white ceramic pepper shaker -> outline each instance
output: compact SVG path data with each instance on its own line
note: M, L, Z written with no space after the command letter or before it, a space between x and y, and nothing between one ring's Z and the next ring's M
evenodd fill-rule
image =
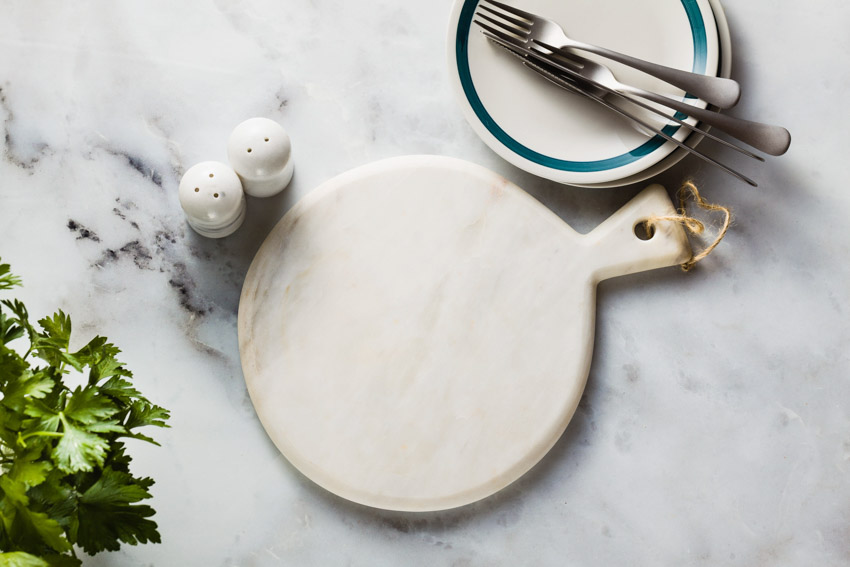
M240 178L245 192L252 197L269 197L282 191L289 183L293 174L293 165L291 157L291 141L285 129L275 121L257 116L240 123L233 131L228 140L227 152L230 163Z
M240 179L232 168L225 164L213 161L206 161L194 165L183 175L179 187L179 199L190 226L201 235L210 238L220 238L230 235L240 227L245 219L246 201Z

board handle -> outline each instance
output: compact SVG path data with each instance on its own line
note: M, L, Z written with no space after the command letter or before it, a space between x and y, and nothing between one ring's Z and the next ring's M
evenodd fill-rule
M639 226L651 217L673 216L677 213L664 187L654 183L642 191L596 228L584 237L584 242L589 248L593 277L596 282L609 278L683 263L691 257L691 248L684 229L679 222L659 222L650 238L644 239L638 236Z

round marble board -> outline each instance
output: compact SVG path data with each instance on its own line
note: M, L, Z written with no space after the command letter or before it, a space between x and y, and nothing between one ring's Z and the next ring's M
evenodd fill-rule
M460 160L433 156L410 156L377 162L340 175L310 193L286 214L258 251L245 280L239 308L239 344L245 379L256 411L271 439L294 466L319 485L344 498L381 509L428 511L457 507L488 496L514 481L541 459L562 434L580 400L592 356L596 285L601 279L679 263L690 255L686 235L676 223L665 223L650 240L639 240L633 228L651 215L676 214L663 187L651 185L588 235L580 235L524 191L493 172Z

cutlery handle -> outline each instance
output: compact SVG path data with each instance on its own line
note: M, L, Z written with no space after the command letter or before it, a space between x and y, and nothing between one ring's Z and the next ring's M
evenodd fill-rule
M626 111L612 104L601 97L581 88L568 80L553 74L549 71L530 61L524 59L523 64L538 73L549 81L563 89L591 99L619 115L653 132L706 162L716 166L728 173L752 186L758 186L755 182L745 176L697 150L653 127L633 114ZM522 53L514 52L503 44L499 44L521 58L526 59ZM605 91L611 90L604 86Z
M712 126L745 143L768 154L776 156L784 154L790 146L791 136L786 128L737 118L709 110L695 107L689 104L631 86L622 85L624 92L633 94L681 112L706 124Z
M688 72L643 60L601 47L576 41L572 41L564 46L582 50L596 54L629 66L660 79L722 109L726 109L735 106L740 98L741 92L739 84L734 80Z

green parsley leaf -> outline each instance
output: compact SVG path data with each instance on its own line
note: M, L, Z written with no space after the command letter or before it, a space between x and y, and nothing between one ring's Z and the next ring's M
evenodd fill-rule
M148 519L154 512L149 506L135 504L150 497L148 489L153 482L151 479L136 479L126 473L105 468L100 479L81 496L79 502L80 526L77 536L77 542L86 552L93 553L104 550L118 550L118 541L134 545L138 543L159 542L160 537L156 529L156 523Z
M22 526L31 526L32 530L40 536L44 543L57 552L71 551L71 545L65 537L64 531L58 523L44 513L33 511L29 508L22 506L18 508L18 517L21 521Z
M46 555L42 557L50 567L81 567L83 562L74 556L64 555Z
M107 454L109 447L108 441L97 435L76 427L66 418L60 415L63 428L60 441L56 446L53 453L53 460L62 471L69 473L93 470L95 466L102 466Z
M150 426L167 427L166 421L170 416L169 412L163 408L150 403L145 400L136 400L130 406L130 412L125 423L125 427L129 430L144 426Z
M137 431L144 427L168 427L169 412L146 399L131 383L133 375L117 358L121 350L99 335L77 352L69 352L72 325L70 316L61 311L40 320L37 327L30 323L28 311L20 300L0 300L0 567L81 567L81 561L73 555L73 544L90 553L119 549L120 544L158 543L160 539L152 507L139 502L150 498L151 479L134 477L130 471L131 459L121 438L130 437L156 443L152 438ZM6 264L0 263L0 290L9 289L20 283ZM71 390L63 381L70 367L88 377L84 385ZM28 339L28 349L10 347L9 343ZM47 364L34 367L32 354Z
M79 387L69 397L64 412L66 416L82 424L90 425L98 423L111 417L117 413L118 409L108 397L102 395L97 387L89 386L83 389Z
M18 323L17 319L7 317L5 313L0 312L0 345L5 345L23 336L24 330Z
M31 342L33 342L37 334L33 326L30 324L29 319L28 312L24 304L16 299L12 300L4 300L0 301L0 306L6 306L14 316L11 320L21 326L27 333Z
M72 556L47 554L42 557L38 557L25 552L11 552L9 553L0 553L0 567L79 567L83 564L80 560Z
M68 351L72 326L70 317L60 310L50 316L37 321L43 330L34 342L35 349L39 357L54 366L59 366L61 373L63 363L69 364L77 370L82 372L83 364Z
M27 489L41 484L46 480L51 469L50 463L45 461L37 460L40 455L39 451L31 451L28 453L20 455L13 464L8 474L8 478L20 483Z
M0 553L0 567L51 567L47 561L33 555L23 552Z
M29 504L29 501L26 492L28 487L22 482L14 479L9 475L0 476L0 492L1 490L5 501L15 506L21 505L25 506Z
M32 373L26 366L22 359L18 359L14 365L18 372L17 380L10 380L5 386L1 403L11 410L20 411L32 400L43 399L54 388L55 384L51 378L40 372ZM11 371L12 364L4 365L4 370Z
M129 381L119 376L113 376L100 386L101 393L111 397L122 405L130 405L134 399L142 399L141 393L133 387Z
M20 285L21 283L20 279L13 275L9 264L4 264L0 263L0 290L7 290Z
M132 373L125 369L123 365L117 358L121 351L104 337L97 336L72 356L81 363L90 367L89 384L95 384L104 379L116 376L123 376L132 377Z
M58 552L70 551L71 547L65 537L64 531L59 524L44 513L35 511L29 507L30 501L27 495L27 484L21 480L13 478L9 475L5 475L0 478L0 493L2 493L2 510L3 522L6 532L23 543L34 547L34 543L48 546Z

